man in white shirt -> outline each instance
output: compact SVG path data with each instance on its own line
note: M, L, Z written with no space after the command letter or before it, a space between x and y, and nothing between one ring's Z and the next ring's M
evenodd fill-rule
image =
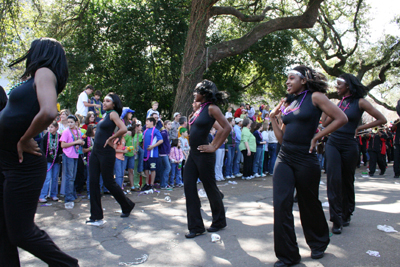
M85 88L85 89L79 96L76 109L77 109L76 114L79 114L83 116L84 117L86 117L88 112L88 107L95 107L100 108L101 106L102 105L95 104L91 104L89 101L89 96L93 93L94 89L92 85L87 85Z

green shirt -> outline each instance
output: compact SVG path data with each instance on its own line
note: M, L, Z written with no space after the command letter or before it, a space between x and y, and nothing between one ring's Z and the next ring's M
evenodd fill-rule
M133 145L132 140L132 136L128 134L126 136L125 134L124 140L125 138L126 147L134 146ZM131 150L133 151L123 154L128 157L133 157L134 155L134 150Z
M239 148L240 151L244 150L248 150L247 149L245 145L245 142L248 142L249 147L251 152L256 152L256 139L255 137L250 131L247 127L243 127L242 132L241 139L240 143Z
M141 134L135 134L135 136L133 138L133 144L135 153L133 154L136 154L138 150L138 147L143 140L143 133L139 133Z

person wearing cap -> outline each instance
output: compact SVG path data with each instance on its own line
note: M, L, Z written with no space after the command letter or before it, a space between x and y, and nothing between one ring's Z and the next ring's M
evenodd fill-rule
M135 160L134 169L133 185L131 189L134 191L139 191L141 190L140 185L140 175L144 178L148 177L144 174L143 167L143 162L144 152L141 146L141 144L143 141L142 125L141 121L134 118L136 122L133 139L134 157Z
M159 111L157 111L159 104L157 101L153 101L152 104L152 108L148 110L146 115L146 119L152 116L153 113L157 113L159 117Z
M88 111L93 111L96 117L96 122L99 122L102 118L102 114L106 113L105 112L103 109L103 106L101 98L102 94L102 92L98 90L96 90L94 94L94 98L93 96L90 100L91 105L92 104L96 104L101 106L99 107L93 106L88 108Z
M76 114L79 114L83 116L84 117L86 117L89 110L87 109L90 107L95 107L99 108L103 107L99 104L91 104L89 100L89 96L93 93L94 89L92 85L88 85L84 88L86 89L80 94L78 98L76 107L77 111Z
M240 173L240 167L241 153L239 149L239 147L241 139L241 133L242 123L243 119L239 118L235 118L235 123L234 127L235 135L235 149L233 161L233 176L240 177L244 176L242 175L244 174Z
M121 119L123 120L126 127L135 126L135 122L132 119L133 114L135 111L129 108L124 108L121 115Z

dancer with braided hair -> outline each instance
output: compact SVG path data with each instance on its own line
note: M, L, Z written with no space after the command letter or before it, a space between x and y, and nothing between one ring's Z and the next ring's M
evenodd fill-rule
M293 265L299 263L301 259L294 229L294 220L292 211L294 188L297 192L300 217L306 241L311 249L311 258L316 259L322 258L329 243L329 230L321 204L318 198L321 173L315 149L317 140L339 128L347 122L347 118L341 110L332 103L324 94L327 88L326 77L305 66L299 66L288 72L287 91L290 95L286 102L283 98L270 114L271 121L276 138L282 144L274 169L273 178L274 228L274 239L275 253L278 259L274 266L280 267ZM330 125L315 135L322 112L326 113L333 119ZM282 127L279 127L276 116L282 112Z

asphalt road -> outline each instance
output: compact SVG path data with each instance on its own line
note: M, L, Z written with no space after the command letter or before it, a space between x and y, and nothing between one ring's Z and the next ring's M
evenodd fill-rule
M146 195L131 193L127 194L137 205L129 218L119 218L119 206L109 194L102 197L106 225L101 227L87 226L84 221L89 217L89 201L84 199L71 210L66 210L62 202L50 202L51 206L38 206L36 222L40 228L46 231L63 251L79 259L79 263L81 267L102 266L130 266L136 264L148 266L271 266L277 260L274 253L273 236L272 177L268 176L247 181L239 179L232 179L238 184L231 184L226 181L217 183L225 196L224 203L226 208L228 227L220 232L221 242L211 243L211 234L207 233L194 239L187 239L183 236L187 231L185 201L182 188ZM295 218L296 232L302 260L297 266L400 266L400 233L387 233L377 230L377 225L389 225L400 232L400 180L394 178L391 163L385 176L363 177L362 172L366 172L366 166L356 170L356 210L349 227L344 228L342 235L333 235L324 258L317 260L310 259L310 250L305 241L300 222L297 204L292 208ZM20 250L21 266L48 266L25 251ZM207 198L201 198L204 222L207 228L211 222L211 213ZM326 185L320 184L320 202L327 202ZM378 251L381 257L369 256L367 250ZM328 207L324 207L326 217L329 219ZM322 174L322 181L326 184L326 175ZM171 203L164 198L170 197Z

